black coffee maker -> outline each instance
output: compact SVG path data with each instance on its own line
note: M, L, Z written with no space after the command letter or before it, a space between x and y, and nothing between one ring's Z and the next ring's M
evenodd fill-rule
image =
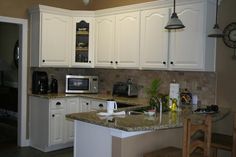
M32 77L32 93L35 94L47 94L48 92L48 76L46 72L42 71L34 71Z

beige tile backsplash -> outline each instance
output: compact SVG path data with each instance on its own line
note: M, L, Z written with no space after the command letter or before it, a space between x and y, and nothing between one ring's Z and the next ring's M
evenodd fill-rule
M160 89L160 93L167 94L169 93L169 83L174 81L180 84L180 89L185 89L185 88L189 89L192 93L197 95L200 102L200 104L205 104L209 105L211 104L215 104L216 96L216 74L212 72L183 72L171 71L137 70L132 70L110 69L92 69L70 68L31 68L31 72L35 70L47 71L50 81L50 75L54 75L54 76L58 81L58 92L65 92L65 74L86 75L99 75L99 93L111 93L112 91L113 84L118 81L125 81L128 79L132 79L134 83L137 83L139 87L139 97L147 97L145 89L150 86L152 79L160 78L162 82ZM31 91L31 85L28 90ZM31 83L31 78L29 78L29 79Z

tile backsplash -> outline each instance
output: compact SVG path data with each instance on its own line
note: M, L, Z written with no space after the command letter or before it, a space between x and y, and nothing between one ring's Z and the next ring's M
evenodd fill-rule
M157 78L161 79L160 93L169 94L169 84L174 81L180 84L180 88L183 89L187 88L190 92L197 95L199 100L201 104L214 104L216 99L216 74L213 72L185 72L169 71L137 70L109 69L99 69L93 68L95 69L73 68L30 68L31 74L33 70L47 71L49 79L52 74L58 81L58 92L65 92L65 74L86 75L97 75L99 78L99 93L112 93L112 88L114 83L120 81L124 82L131 78L133 82L138 84L139 90L139 97L147 97L146 90L150 85L152 80ZM28 90L31 91L31 85ZM31 77L29 80L31 81Z

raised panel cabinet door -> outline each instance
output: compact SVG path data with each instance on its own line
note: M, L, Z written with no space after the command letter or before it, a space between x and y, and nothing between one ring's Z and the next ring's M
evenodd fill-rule
M91 104L90 110L106 110L107 104L107 102L105 101L97 100L93 100L92 99Z
M79 99L80 98L69 98L65 101L67 102L66 107L66 114L68 114L80 112ZM67 117L65 122L66 126L66 140L67 142L72 141L73 141L74 137L74 121L70 119L67 119Z
M99 17L95 19L96 28L95 47L95 67L113 67L115 64L114 58L114 54L115 30L115 16L107 16L103 17Z
M72 49L71 64L72 67L93 67L94 65L94 18L92 17L74 17L73 20L73 25L72 29L73 35L72 39L73 39L72 45L73 45Z
M80 98L80 105L79 103L80 107L80 112L89 112L90 110L91 100L89 99Z
M140 47L139 49L140 29L140 12L132 12L130 13L120 14L116 16L116 36L115 41L116 59L115 61L116 67L121 68L135 68L139 67L139 53Z
M161 9L156 9L146 10L141 12L141 36L140 40L141 40L140 46L141 44L140 51L140 68L145 69L167 69L168 57L168 31L164 28L166 25L168 21L169 17L169 9L165 8Z
M186 28L173 31L170 32L170 69L187 70L200 70L204 68L204 46L206 35L205 33L204 35L204 28L203 24L204 16L203 14L204 12L202 4L191 4L193 5L178 6L177 9L177 13L179 17L182 21Z
M72 21L71 17L64 16L45 13L42 13L41 16L41 52L41 61L40 61L42 66L68 67L69 65L68 59L69 57L69 53L71 50L71 21Z
M64 139L65 117L64 109L57 109L55 110L51 110L50 113L50 118L49 116L50 121L49 126L50 126L49 135L49 145L52 145L64 143Z

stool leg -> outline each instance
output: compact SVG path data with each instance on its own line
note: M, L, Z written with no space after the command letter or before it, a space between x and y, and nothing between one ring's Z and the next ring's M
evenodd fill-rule
M217 148L212 147L211 150L211 157L217 157Z

